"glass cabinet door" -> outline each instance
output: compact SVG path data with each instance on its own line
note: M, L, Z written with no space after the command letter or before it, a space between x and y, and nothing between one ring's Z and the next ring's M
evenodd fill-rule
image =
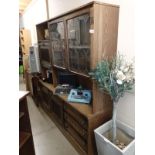
M64 28L64 24L63 22L59 22L57 23L52 23L49 25L50 35L51 44L53 59L53 64L56 66L65 68L65 45L64 40L65 42Z
M69 64L70 70L78 72L84 74L88 74L88 73L90 69L90 35L89 31L90 27L90 18L89 14L85 14L80 16L67 20L68 38L69 59Z

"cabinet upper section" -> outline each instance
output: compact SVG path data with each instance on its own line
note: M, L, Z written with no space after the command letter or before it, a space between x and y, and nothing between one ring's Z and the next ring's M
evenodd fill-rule
M89 71L94 68L99 60L107 58L111 58L116 53L117 49L117 41L118 25L119 7L117 6L95 2L91 2L91 3L70 11L62 15L58 16L43 23L37 25L38 40L45 38L45 31L48 28L50 43L50 48L52 55L52 61L54 66L60 68L69 70L78 74L88 76ZM44 35L40 32L44 32Z

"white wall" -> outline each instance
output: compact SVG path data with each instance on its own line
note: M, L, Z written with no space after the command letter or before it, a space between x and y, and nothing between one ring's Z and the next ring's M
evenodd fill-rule
M121 54L125 54L129 59L134 57L135 53L134 55L134 7L133 0L99 0L102 2L114 4L116 4L120 6L119 22L118 39L118 45L117 52L118 50ZM135 97L134 93L127 93L124 97L120 99L118 109L117 119L118 119L131 126L134 128L135 126ZM65 12L75 8L86 3L91 2L91 0L49 0L49 13L50 18L54 17Z
M48 0L49 4L49 18L51 18L63 13L72 9L77 8L77 7L87 3L91 1L92 0Z
M32 46L35 43L37 43L36 25L37 24L42 22L46 20L47 20L46 7L46 5L45 0L32 0L32 2L30 3L28 7L25 11L23 15L24 27L25 28L30 30L31 34Z
M120 53L124 54L130 59L134 58L135 55L134 50L134 4L133 0L123 0L121 1L120 2L120 7L119 22L118 41L118 46L117 48ZM121 100L120 98L118 109L118 113L117 118L122 121L135 128L135 94L133 93L127 93Z

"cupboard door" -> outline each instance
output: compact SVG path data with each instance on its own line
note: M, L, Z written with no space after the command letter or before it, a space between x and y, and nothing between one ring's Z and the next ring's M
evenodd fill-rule
M88 73L90 69L90 35L89 31L90 27L90 15L87 13L71 19L67 20L68 39L69 60L69 64L70 70L80 73L84 74L88 74Z
M58 67L64 68L66 67L65 64L65 38L64 27L64 23L62 22L58 22L56 23L52 23L49 25L50 35L51 44L53 57L53 64Z

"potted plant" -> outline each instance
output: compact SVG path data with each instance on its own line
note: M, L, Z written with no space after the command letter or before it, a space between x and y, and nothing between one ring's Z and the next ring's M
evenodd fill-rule
M133 155L134 153L134 131L132 128L121 122L116 121L116 116L118 104L119 99L124 96L125 92L130 90L133 89L135 81L134 74L134 63L131 61L125 61L125 56L118 54L116 57L111 60L103 60L99 62L98 63L95 69L90 72L90 76L97 82L98 86L104 93L108 93L110 95L113 102L113 109L112 120L104 124L98 128L94 130L98 153L100 155Z

